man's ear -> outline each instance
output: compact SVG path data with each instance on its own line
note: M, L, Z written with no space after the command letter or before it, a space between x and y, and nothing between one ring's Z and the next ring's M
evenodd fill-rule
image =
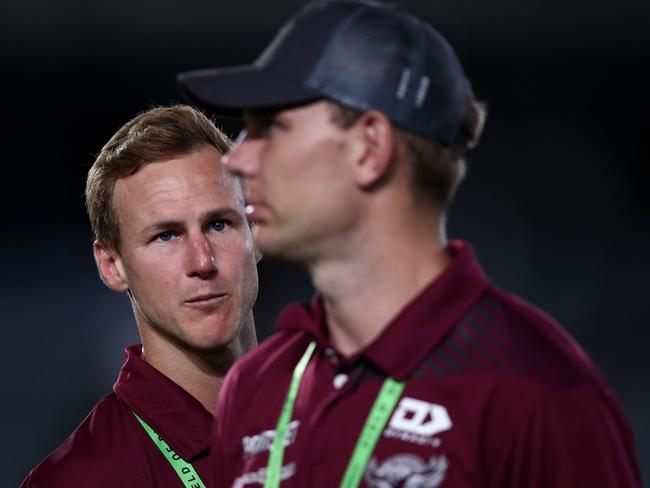
M371 110L362 115L355 124L355 131L362 148L360 155L356 159L355 172L358 185L362 188L368 188L375 185L386 176L391 168L395 143L393 126L387 117L379 111Z
M93 244L93 250L94 256L99 273L102 280L107 286L115 291L122 292L127 291L129 287L126 275L121 258L116 250L108 246L97 240Z

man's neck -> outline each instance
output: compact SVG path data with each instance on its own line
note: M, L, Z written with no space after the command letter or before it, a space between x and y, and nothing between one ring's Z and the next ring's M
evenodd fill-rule
M437 219L440 224L432 227L430 218L417 220L413 217L403 225L390 225L391 218L387 217L375 227L371 224L364 227L350 247L350 253L342 259L324 261L309 269L315 287L322 296L327 316L327 325L333 345L344 355L351 355L364 348L380 335L393 318L430 283L443 272L450 260L446 247L446 238L444 232L444 221Z
M166 376L189 393L201 403L205 409L215 416L218 396L227 371L237 358L254 346L254 332L253 333L253 344L246 335L249 327L246 323L242 328L246 330L229 345L218 350L206 351L187 350L150 330L140 327L143 346L142 359ZM249 328L254 331L253 324Z

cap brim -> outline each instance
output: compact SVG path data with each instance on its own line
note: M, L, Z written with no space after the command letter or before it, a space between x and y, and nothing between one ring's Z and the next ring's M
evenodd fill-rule
M294 105L308 102L323 97L318 92L297 82L289 80L264 68L252 65L218 68L184 72L177 75L177 82L183 95L193 103L226 113L238 112L244 109L268 108L276 106Z

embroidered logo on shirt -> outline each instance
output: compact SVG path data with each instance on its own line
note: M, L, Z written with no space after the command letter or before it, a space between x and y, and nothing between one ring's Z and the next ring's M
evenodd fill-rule
M246 436L242 438L243 452L243 457L247 458L265 451L269 451L275 436L275 429L271 429L252 436ZM287 424L287 428L284 441L284 447L291 445L295 440L300 422L299 420L294 420Z
M372 488L391 488L399 486L406 488L436 488L444 481L448 465L448 461L444 455L431 457L427 463L417 456L410 454L399 454L386 459L380 466L374 458L369 463L364 476L366 484Z
M388 426L384 432L384 436L388 438L397 438L404 441L411 442L421 445L430 445L437 448L440 444L439 439L431 438L436 434L450 429L453 425L447 410L444 406L423 401L408 397L403 397L392 416Z
M236 479L233 484L233 488L241 488L249 484L258 484L262 485L265 483L267 475L267 468L263 467L255 471L246 473ZM292 463L282 466L281 470L280 479L282 481L291 477L295 474L296 468L295 463Z

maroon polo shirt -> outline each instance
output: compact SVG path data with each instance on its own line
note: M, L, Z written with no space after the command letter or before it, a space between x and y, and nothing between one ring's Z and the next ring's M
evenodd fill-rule
M209 435L213 417L193 396L141 359L141 345L126 348L126 358L114 387L114 392L105 396L67 439L28 475L20 488L62 488L79 487L110 488L135 487L178 488L184 486L167 460L134 416L133 410L143 419L184 459L190 462L203 481L206 481L211 458L209 454Z
M632 432L616 399L584 352L552 319L518 298L498 290L487 280L468 245L457 241L450 243L451 265L392 320L377 339L353 357L341 357L328 340L322 303L318 299L313 306L290 305L280 318L278 332L232 367L221 393L212 446L220 452L214 470L221 487L259 487L264 483L270 445L294 368L311 340L318 344L304 375L287 432L282 474L282 487L338 487L365 421L382 384L388 375L407 384L379 439L360 486L377 487L517 487L563 488L568 487L641 487Z

